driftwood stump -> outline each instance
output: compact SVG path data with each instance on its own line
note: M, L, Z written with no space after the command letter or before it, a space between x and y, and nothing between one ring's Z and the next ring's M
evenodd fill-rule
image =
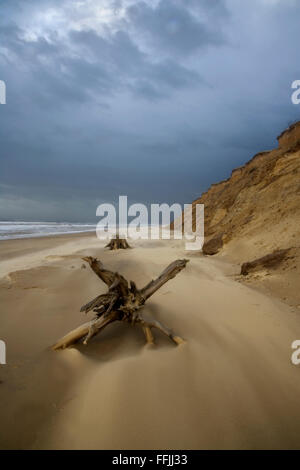
M184 341L178 336L175 336L170 329L161 324L159 321L153 319L149 321L144 319L140 310L147 300L168 281L176 276L181 270L185 268L188 260L177 260L172 263L161 273L159 277L151 281L142 289L138 289L136 285L133 281L128 282L123 276L118 273L106 270L100 260L92 257L86 257L82 259L89 263L90 267L94 272L107 286L108 290L105 294L101 294L91 301L83 306L80 311L87 313L93 311L97 314L92 320L80 326L63 337L53 347L54 350L63 349L81 340L85 344L108 325L115 321L124 321L133 324L138 324L142 327L148 344L154 344L154 339L152 329L157 328L170 338L175 344L180 344Z
M126 239L120 238L119 235L116 235L116 237L111 239L110 242L104 247L108 247L111 250L123 249L127 249L130 248L130 247Z

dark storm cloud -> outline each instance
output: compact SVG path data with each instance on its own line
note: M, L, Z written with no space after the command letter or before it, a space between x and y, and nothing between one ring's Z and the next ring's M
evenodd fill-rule
M200 11L200 12L204 12L209 15L213 14L215 18L227 18L230 14L229 10L228 10L226 1L222 0L183 0L185 5L186 5Z
M164 52L180 55L190 54L199 49L211 45L221 45L224 41L224 37L219 28L214 28L213 23L209 24L200 21L188 10L185 2L178 2L171 0L161 0L156 8L145 2L138 2L128 9L128 17L133 26L145 35L153 46Z
M299 107L291 105L291 81L298 79L299 5L291 1L245 0L242 7L240 0L163 0L159 1L123 0L92 0L79 2L62 0L11 0L0 4L0 78L7 84L7 104L0 107L0 218L68 220L93 220L97 204L106 201L116 201L119 194L127 194L131 202L190 202L212 183L229 175L232 168L242 164L256 152L275 145L275 137L291 121L299 117Z
M95 96L111 94L126 89L150 99L167 96L170 88L181 88L195 86L201 83L201 79L198 73L187 68L170 59L162 60L152 64L149 56L141 51L125 31L119 31L105 38L90 30L86 31L71 31L66 40L76 47L76 55L70 55L67 45L58 40L55 36L47 39L39 38L33 41L24 41L24 31L12 24L3 28L0 33L1 44L10 51L18 67L21 63L26 71L33 74L31 85L35 94L39 93L42 103L47 97L53 102L82 101L86 99L95 99ZM7 60L2 55L3 61ZM15 66L10 62L9 66Z
M156 63L152 63L149 56L140 50L127 33L123 31L119 31L114 34L107 40L97 34L93 31L72 32L70 37L73 42L93 58L106 66L106 71L107 85L116 91L127 88L133 93L149 99L158 99L169 95L169 92L173 89L195 86L202 83L202 79L198 73L183 66L170 59L162 60ZM88 87L89 79L98 75L94 73L89 74L89 64L87 64L87 70L83 72L86 76L87 83L84 85ZM72 60L69 65L69 69L74 71L74 65ZM79 61L78 65L84 69L86 65ZM82 74L73 74L80 78Z

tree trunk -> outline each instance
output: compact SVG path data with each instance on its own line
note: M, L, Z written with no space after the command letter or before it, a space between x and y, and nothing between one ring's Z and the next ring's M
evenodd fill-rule
M130 247L126 239L119 238L119 235L116 235L116 238L112 238L108 244L105 246L107 247L111 250L123 249L127 249L130 248Z

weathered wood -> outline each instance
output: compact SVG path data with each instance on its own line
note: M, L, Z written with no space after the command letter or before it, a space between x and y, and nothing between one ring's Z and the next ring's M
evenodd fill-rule
M242 264L241 271L241 275L247 276L249 273L257 271L264 269L271 269L275 268L279 265L285 260L288 259L288 255L292 248L285 249L277 250L270 254L264 256L251 262L247 262Z
M112 312L108 318L104 317L94 319L84 324L73 330L60 339L56 344L52 346L52 350L64 349L69 346L76 343L81 339L84 339L84 344L87 344L88 340L103 329L109 324L117 320L117 312Z
M105 246L111 249L109 250L125 249L129 249L130 247L126 239L120 238L118 234L117 234L115 238L112 238L108 244Z
M186 267L188 260L184 259L185 260L177 260L170 264L161 274L157 279L153 280L140 290L140 294L141 294L145 301L151 296L167 282L171 279L175 277L180 271Z
M97 259L92 257L84 257L83 260L89 263L89 264L91 268L102 281L110 287L113 283L115 281L116 275L114 272L104 269L103 265L100 260Z
M148 344L154 344L154 338L151 329L148 325L144 325L143 328L143 329L147 343Z
M151 281L143 288L139 290L134 282L130 281L129 286L126 279L118 273L106 270L100 260L92 257L85 257L84 260L89 263L91 268L104 283L108 286L108 290L106 294L101 294L80 308L86 313L92 310L96 313L96 317L72 331L59 340L53 347L54 350L63 349L81 340L85 344L108 325L115 321L122 321L139 324L143 330L148 344L154 344L154 338L151 330L155 328L159 330L167 336L176 344L180 344L185 341L181 338L173 334L171 330L156 320L145 320L139 311L142 307L147 299L153 295L156 291L186 267L188 260L177 260L170 264L160 275L157 279Z

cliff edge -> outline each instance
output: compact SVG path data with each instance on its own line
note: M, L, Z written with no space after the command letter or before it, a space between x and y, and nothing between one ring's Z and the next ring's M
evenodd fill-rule
M201 197L193 202L194 205L198 203L205 205L205 246L204 253L213 254L218 252L217 256L222 257L241 265L255 261L253 269L244 272L244 280L249 283L258 284L272 290L276 295L292 304L300 306L300 121L287 128L278 138L278 148L272 150L259 153L243 166L233 170L230 178L217 184L213 184ZM265 265L259 258L269 256L277 258L278 263L271 266ZM283 249L285 254L280 261L276 253L282 253Z

